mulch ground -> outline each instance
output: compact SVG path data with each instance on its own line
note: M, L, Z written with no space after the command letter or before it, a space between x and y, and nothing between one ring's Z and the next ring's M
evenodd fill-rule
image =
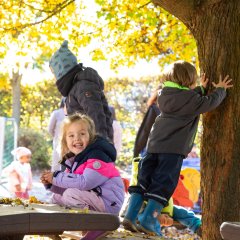
M167 240L165 239L172 240L200 240L201 238L197 235L192 233L187 229L178 229L175 227L169 227L162 229L162 234L163 232L164 237L154 237L139 233L134 233L127 231L126 231L121 227L117 230L112 232L107 236L101 239L104 240L120 240L124 239L131 240L154 239L159 240ZM61 235L62 240L72 240L81 239L81 232L65 232L64 235ZM49 240L53 239L46 236L34 236L30 235L32 236L26 236L25 235L24 240Z

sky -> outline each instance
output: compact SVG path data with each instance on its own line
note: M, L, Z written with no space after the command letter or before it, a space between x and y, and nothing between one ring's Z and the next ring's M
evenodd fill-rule
M126 77L131 78L138 79L145 76L155 76L160 74L160 68L157 62L157 60L149 62L142 60L136 63L136 65L130 68L126 67L121 67L119 68L117 73L110 69L110 63L106 61L97 61L99 62L92 61L88 53L88 52L83 49L82 54L83 52L81 59L84 59L83 64L86 67L91 67L98 71L99 75L104 79L102 80L106 80L111 77L123 78ZM33 84L44 79L49 79L53 78L53 75L47 63L46 65L43 72L41 72L37 70L27 70L24 74L22 81L23 84ZM31 79L31 81L28 80Z

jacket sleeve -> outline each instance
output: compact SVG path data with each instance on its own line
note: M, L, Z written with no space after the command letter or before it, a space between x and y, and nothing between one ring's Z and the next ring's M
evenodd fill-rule
M80 93L82 94L78 94L77 97L78 104L82 107L85 113L86 114L92 118L95 124L97 133L104 137L109 137L111 141L112 139L113 141L113 135L112 120L110 110L109 112L107 101L105 97L103 92L99 89L94 88L90 89L84 88L86 89ZM109 135L109 131L111 132L110 137Z
M206 91L204 87L202 86L196 86L198 87L194 88L194 91L203 96L204 95L206 95Z
M84 169L82 173L82 174L69 173L65 172L59 172L53 179L53 185L63 188L76 188L80 190L86 190L84 191L90 190L102 185L105 182L109 179L109 177L112 173L113 172L111 166L114 163L106 163L96 159L93 161L89 161L89 160L84 164Z
M51 114L48 126L48 131L51 136L54 137L56 125L56 118L54 110Z
M148 109L147 113L145 115L138 131L137 134L134 146L134 157L138 157L140 153L146 146L149 134L157 116L157 114L152 104Z
M54 193L62 195L63 193L66 189L60 187L50 184L44 184L45 189L48 190L49 190Z
M119 122L115 120L114 122L113 120L113 124L114 138L114 145L116 149L118 154L119 154L122 148L122 128Z
M11 185L15 187L16 185L20 185L21 183L21 178L17 171L13 171L9 174L10 180L11 181L9 181Z
M195 109L193 109L193 113L194 112L197 114L199 114L211 111L220 105L220 104L226 96L226 92L225 89L221 88L216 88L212 93L206 96L202 96L198 94L197 93L195 99L194 97L194 101L193 105Z
M29 166L28 173L28 184L27 189L30 190L32 189L32 173L30 164L27 165Z

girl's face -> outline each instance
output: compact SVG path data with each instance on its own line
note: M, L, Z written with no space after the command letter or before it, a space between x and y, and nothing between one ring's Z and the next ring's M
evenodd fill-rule
M90 138L88 130L88 125L85 121L81 120L80 120L70 124L66 131L66 138L67 146L69 150L70 151L76 155L83 151L88 145L90 140Z
M31 160L31 155L30 154L28 155L24 155L19 158L19 161L22 163L29 163Z

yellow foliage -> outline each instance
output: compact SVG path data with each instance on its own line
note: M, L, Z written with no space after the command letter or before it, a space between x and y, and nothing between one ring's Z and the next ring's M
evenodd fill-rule
M106 59L102 50L98 48L99 49L96 49L90 53L92 57L92 59L96 61L101 60L106 60Z
M69 40L69 45L73 51L77 53L79 48L88 46L92 41L101 43L101 48L97 45L93 47L90 54L93 60L97 61L107 59L111 61L111 67L116 69L122 65L131 66L136 63L139 59L145 59L148 61L154 58L159 59L160 66L164 66L165 64L178 59L184 59L196 63L197 59L196 44L191 34L183 24L177 19L160 8L155 6L149 0L141 0L137 1L133 0L126 1L120 0L97 0L99 10L94 14L94 9L86 10L89 3L87 0L68 0L64 1L60 0L19 0L15 1L3 1L0 5L0 31L1 43L0 48L4 49L1 53L0 57L4 57L11 49L17 55L16 62L32 62L37 61L41 64L49 58L54 50L58 48L61 42L65 39ZM91 17L87 17L90 13Z
M3 90L9 90L10 88L10 84L6 77L7 76L0 75L0 91Z

